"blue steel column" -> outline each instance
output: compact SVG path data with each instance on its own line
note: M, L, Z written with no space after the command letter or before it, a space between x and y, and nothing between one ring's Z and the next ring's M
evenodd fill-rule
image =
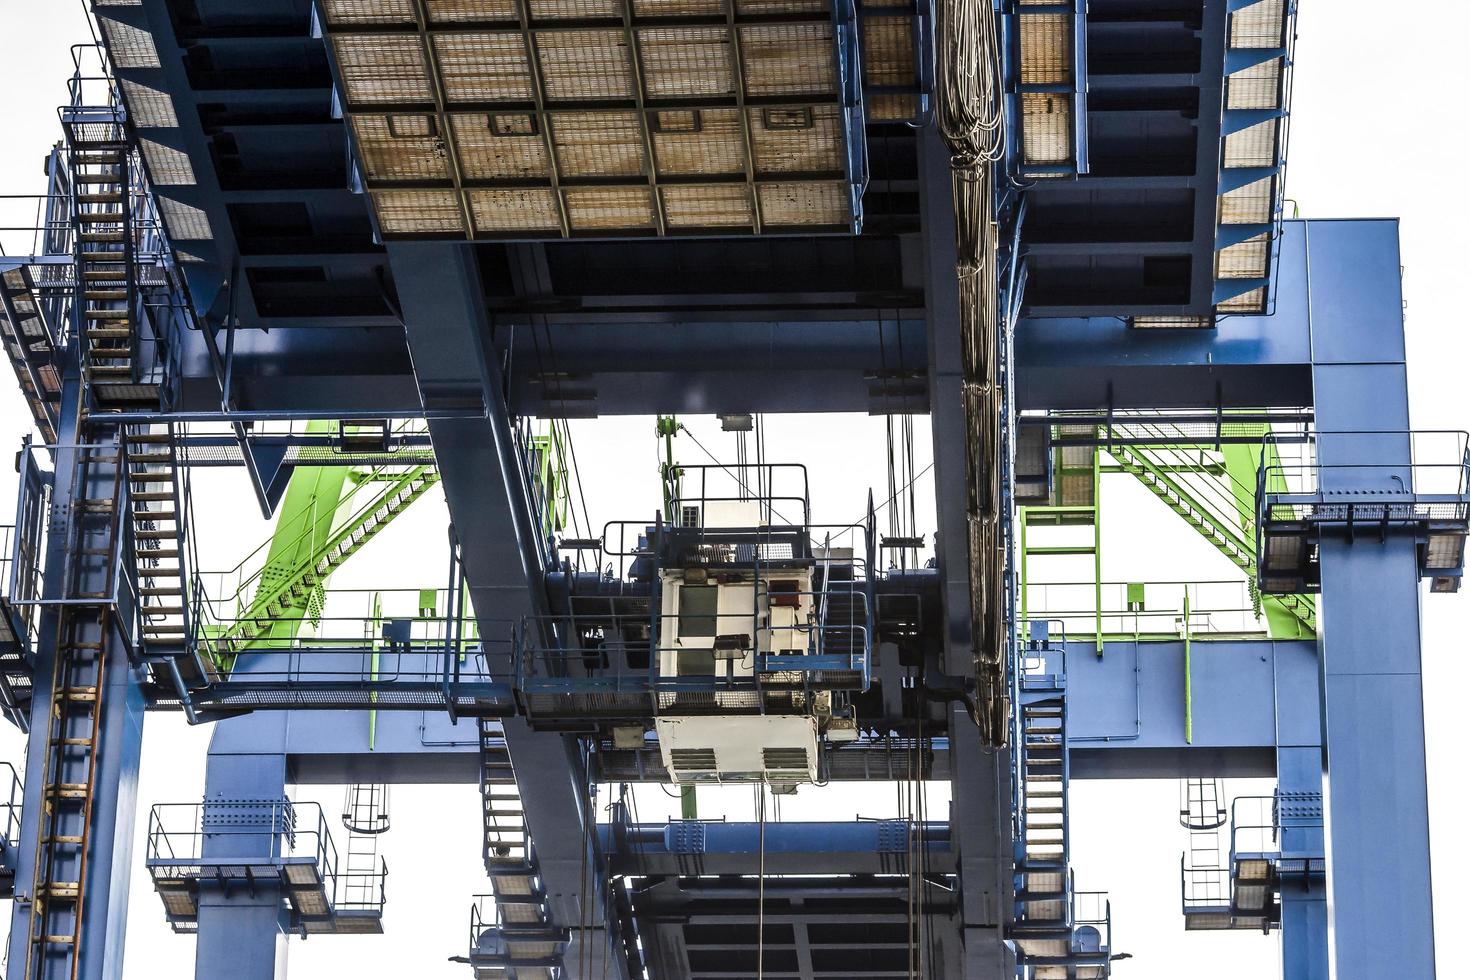
M1296 860L1320 860L1326 853L1322 820L1322 749L1318 744L1289 745L1284 743L1290 736L1283 730L1277 752L1278 813L1282 867L1291 868ZM1328 913L1326 883L1320 875L1281 876L1281 959L1283 980L1329 980ZM1302 720L1308 724L1318 721L1315 717ZM1313 734L1311 743L1319 739Z
M920 133L921 217L925 250L925 301L929 347L928 369L938 523L936 542L946 624L940 669L956 678L972 676L965 458L955 234L948 153L931 127ZM1013 977L1014 961L1003 941L1004 914L1011 868L1009 832L1010 793L1008 751L982 751L979 730L962 707L950 712L949 729L952 758L952 845L958 856L961 887L961 917L966 977L975 980Z
M413 362L452 519L460 546L472 606L484 635L505 635L510 623L546 610L539 526L527 499L505 399L502 370L486 316L483 287L472 247L450 243L394 244L388 246ZM504 735L554 925L572 930L564 961L572 978L584 944L591 945L593 958L601 962L600 946L610 943L603 897L607 893L604 863L597 852L589 780L576 737L533 731L522 719L506 719ZM625 958L613 952L614 976L626 976Z
M1292 868L1295 861L1321 862L1325 854L1323 823L1322 727L1319 704L1321 658L1315 650L1309 658L1297 654L1307 649L1306 642L1270 641L1272 670L1276 690L1274 715L1278 818L1280 829L1279 848L1284 867ZM1327 894L1323 876L1309 873L1281 880L1281 959L1283 980L1328 980ZM1242 697L1231 710L1238 713L1238 704L1250 703Z
M122 970L143 721L143 701L137 673L113 625L110 637L95 760L94 791L84 892L83 923L79 938L77 980L114 980ZM27 949L42 810L44 806L47 740L56 695L51 685L59 638L60 615L56 607L47 607L40 618L24 790L18 860L6 976L13 980L26 980ZM69 524L76 517L70 476L76 463L76 448L59 448L54 455L56 477L48 520L48 542L44 568L43 595L50 600L67 594ZM79 392L74 376L65 385L59 426L60 438L73 440L78 428ZM98 566L82 569L82 579L94 588L111 577L105 557L78 555L74 561ZM72 976L69 963L43 964L34 977Z
M1322 593L1320 625L1328 860L1327 880L1332 975L1340 980L1380 980L1386 976L1426 980L1435 976L1419 632L1420 579L1415 543L1405 536L1358 535L1354 542L1338 537L1323 540L1320 550ZM1312 235L1316 222L1306 226L1313 352L1313 376L1320 462L1329 464L1409 463L1409 418L1396 223L1361 223L1361 235ZM1351 472L1324 470L1324 490L1363 484ZM1383 435L1329 435L1366 432Z
M286 935L282 928L283 896L280 884L263 880L247 888L201 881L198 902L198 931L195 975L198 980L274 980L285 977ZM205 807L225 801L278 801L285 797L287 712L264 712L243 718L218 722L211 739L206 771ZM258 858L271 853L275 833L269 831L258 834L234 834L205 839L204 857L211 859L227 857Z

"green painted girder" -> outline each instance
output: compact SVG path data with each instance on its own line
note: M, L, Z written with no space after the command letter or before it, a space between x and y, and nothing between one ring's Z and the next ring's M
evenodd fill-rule
M1153 457L1147 448L1134 445L1115 445L1107 450L1122 468L1136 478L1247 575L1254 599L1260 603L1271 635L1278 638L1315 636L1315 601L1304 595L1262 596L1255 589L1257 559L1255 541L1254 479L1262 451L1259 445L1236 445L1221 447L1225 458L1224 475L1214 475L1218 496L1230 500L1234 519L1205 503L1181 480L1176 478L1177 470Z
M402 471L382 466L367 473L360 482L383 485L366 503L338 524L340 509L351 504L351 495L341 495L345 475L317 480L314 472L333 468L313 468L293 477L291 491L302 480L293 513L283 512L267 563L258 579L255 595L234 621L216 634L214 645L230 657L252 647L291 641L308 615L319 615L322 590L329 576L439 480L438 470L430 466L414 466Z

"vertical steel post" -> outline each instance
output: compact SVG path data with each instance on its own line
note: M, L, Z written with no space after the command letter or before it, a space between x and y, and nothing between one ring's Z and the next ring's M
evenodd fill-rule
M82 642L100 644L104 682L97 695L101 702L95 733L90 806L75 815L61 832L86 839L86 863L73 869L81 873L81 920L75 931L75 948L68 956L44 956L28 965L32 915L39 913L34 892L44 813L48 806L48 756L56 748L49 743L58 692L53 685L64 616L59 606L47 606L41 612L23 802L7 976L12 980L109 980L121 975L143 720L140 674L134 669L113 617L104 617ZM55 451L56 479L52 497L41 595L54 601L74 591L110 592L115 571L109 555L70 551L76 522L81 521L79 496L95 493L96 478L80 489L73 483L79 449L68 445ZM61 438L77 442L82 393L74 376L65 383L61 416ZM81 754L63 752L63 766L79 770L50 773L53 783L86 781ZM73 862L68 862L51 876L64 878Z
M1405 536L1358 535L1355 541L1331 535L1320 543L1322 599L1319 633L1328 853L1327 882L1332 975L1339 980L1372 980L1392 976L1431 980L1435 976L1419 623L1420 576L1415 541ZM1312 221L1306 224L1312 343L1313 383L1320 464L1403 464L1406 478L1410 456L1408 393L1403 340L1402 299L1397 266L1364 268L1362 237L1312 236ZM1324 469L1323 490L1352 490L1362 474ZM1397 255L1397 225L1380 222L1365 233L1393 239L1367 255Z

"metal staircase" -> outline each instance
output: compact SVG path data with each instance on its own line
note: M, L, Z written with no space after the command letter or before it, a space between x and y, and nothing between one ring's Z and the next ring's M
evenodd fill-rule
M73 234L81 338L80 343L82 375L95 409L112 409L159 399L159 385L141 380L141 336L137 319L141 306L137 296L135 240L131 203L130 154L119 108L66 111L70 141L69 164L73 187Z
M55 337L45 319L28 268L23 266L0 273L0 345L4 348L45 443L57 443L57 429L61 398L60 350Z
M1016 798L1014 889L1015 906L1010 932L1018 953L1018 962L1029 966L1033 980L1087 980L1110 977L1110 916L1104 895L1077 892L1069 864L1067 710L1064 648L1047 648L1045 623L1032 623L1026 667L1019 676L1014 742L1014 771ZM1091 900L1098 911L1087 913L1079 911L1081 900Z
M387 475L387 485L329 536L324 543L284 572L262 581L248 608L221 631L215 643L230 655L250 646L251 642L269 633L273 625L291 608L304 607L321 584L338 568L439 480L438 471L432 466L415 466L403 472ZM369 478L385 479L385 470L379 468Z
M484 834L482 856L491 881L495 912L494 924L476 919L472 924L470 962L478 977L506 977L512 980L553 980L564 976L561 958L571 937L567 931L553 926L510 759L505 751L500 723L482 719L479 723L480 751L480 780Z
M1118 464L1198 532L1248 577L1253 586L1257 577L1254 518L1238 506L1234 490L1226 481L1234 481L1227 468L1221 467L1223 477L1182 456L1187 450L1116 444L1108 447L1108 452ZM1311 597L1303 595L1264 596L1264 601L1285 611L1309 633L1316 633L1316 606ZM1186 481L1170 473L1183 470L1200 477Z
M140 654L161 671L170 660L177 665L182 682L190 688L202 686L215 678L212 662L199 656L195 642L192 578L187 534L188 502L187 488L183 483L173 425L128 426L124 443L129 488L128 503L139 630L136 642ZM160 682L169 683L168 677L158 676Z

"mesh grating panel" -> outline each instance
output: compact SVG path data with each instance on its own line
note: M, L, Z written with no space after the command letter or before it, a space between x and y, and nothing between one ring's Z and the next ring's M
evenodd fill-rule
M352 104L432 102L432 94L427 76L422 47L417 37L365 35L339 35L334 38L333 44L347 100Z
M729 228L748 232L761 227L748 184L753 173L781 179L758 191L774 228L846 228L852 219L852 192L846 174L849 120L836 104L835 42L826 2L742 2L740 12L762 19L737 29L723 24L639 23L631 49L625 28L602 25L624 19L623 0L497 0L383 0L337 0L324 4L361 168L375 204L392 211L379 222L385 236L438 236L459 231L483 237ZM721 0L635 0L640 18L724 16ZM895 84L910 84L915 61L906 18L878 29L896 53L889 73ZM655 191L656 178L731 178L729 183ZM503 192L457 185L464 181L518 181L528 185ZM742 111L733 102L740 96L795 102ZM520 8L541 25L524 34L509 19ZM893 103L895 118L912 115L915 99L905 95ZM393 183L411 180L425 197L394 195ZM435 90L443 91L447 121L435 113ZM811 22L782 21L798 11L814 15Z
M569 220L573 230L593 231L651 229L654 222L651 188L646 187L614 187L610 188L574 188L564 191Z
M646 94L651 99L664 99L727 96L735 92L729 30L725 28L671 28L667 29L643 29L637 36Z
M1137 329L1208 329L1214 326L1213 317L1181 315L1182 316L1138 316L1130 318L1130 325Z
M183 152L146 139L139 139L139 146L152 182L157 185L192 185L197 183L189 157Z
M515 32L439 34L432 39L443 80L446 100L452 104L458 102L514 102L529 103L533 98L531 71L522 36Z
M559 231L561 226L555 195L549 188L478 190L469 193L476 230L522 233Z
M1029 14L1020 17L1021 83L1025 85L1041 85L1064 84L1070 81L1072 73L1072 16L1059 14Z
M183 240L204 240L213 238L212 229L206 213L202 209L165 197L158 197L158 204L171 238Z
M171 96L166 92L125 79L121 83L121 89L130 119L136 126L146 128L177 128L179 122Z
M1023 158L1027 164L1061 164L1071 160L1071 145L1072 127L1069 98L1063 96L1043 93L1027 93L1022 95L1023 121Z
M744 136L738 109L705 109L694 111L675 120L672 113L656 113L652 137L659 174L671 176L708 176L725 175L743 177L745 166ZM671 128L675 123L692 128L676 130Z
M822 173L842 173L843 166L841 119L837 106L814 106L797 114L789 110L748 109L753 152L757 174ZM793 127L786 120L789 115L807 124Z
M453 23L517 21L519 16L516 0L427 0L430 23Z
M107 17L99 17L98 22L105 36L110 57L114 66L121 69L156 68L161 66L156 46L151 34L147 31Z
M1270 109L1279 107L1282 101L1281 74L1283 59L1278 58L1264 62L1228 76L1226 83L1226 107L1233 110Z
M622 15L621 0L528 0L528 7L533 20L620 19Z
M449 164L443 141L438 135L426 136L406 135L419 130L410 128L410 121L401 117L373 114L356 114L351 120L365 174L371 180L449 179ZM422 115L419 120L432 122L435 117Z
M515 123L497 116L501 130L492 131L492 117L486 114L455 114L449 120L462 171L467 179L495 179L544 178L548 176L546 148L543 135L496 135L500 131L511 128ZM535 126L534 117L524 116L529 125Z
M464 231L464 216L455 194L451 191L386 191L375 191L372 196L384 234L405 234L438 235Z
M909 18L891 17L873 17L862 21L862 52L865 84L869 86L912 86L915 82L913 23Z
M833 42L831 24L770 24L741 26L739 32L747 94L751 96L793 96L832 93L836 88L832 54Z
M735 0L735 7L737 14L744 16L773 15L787 15L795 13L813 14L826 12L830 10L827 0Z
M1266 295L1264 287L1258 287L1224 301L1216 305L1217 311L1221 313L1256 313L1264 310Z
M321 0L328 25L406 24L415 23L415 0Z
M1226 136L1223 166L1227 168L1250 167L1273 167L1277 161L1277 138L1278 126L1276 120L1267 120Z
M672 228L688 228L750 226L753 219L749 189L744 183L731 185L669 186L661 187L667 224Z
M566 177L599 177L638 176L644 173L642 133L637 112L599 112L553 113L551 125L559 170Z
M1269 236L1265 233L1220 250L1217 254L1216 265L1216 277L1220 279L1253 279L1266 277L1269 251Z
M634 94L631 61L622 31L608 30L576 30L556 32L536 32L535 41L541 63L546 98L551 101L630 100Z
M1272 219L1276 182L1273 176L1246 185L1223 194L1220 199L1219 220L1220 224L1266 224Z
M865 101L865 115L870 121L893 121L911 119L919 110L916 96L879 94L867 97Z
M1284 46L1285 36L1285 0L1258 0L1260 1L1237 11L1231 16L1229 45L1234 48L1278 48Z
M724 8L722 0L633 0L633 11L637 18L675 16L717 16L723 14Z
M763 222L770 225L840 225L845 223L849 210L847 185L841 181L814 181L764 184L757 188Z

